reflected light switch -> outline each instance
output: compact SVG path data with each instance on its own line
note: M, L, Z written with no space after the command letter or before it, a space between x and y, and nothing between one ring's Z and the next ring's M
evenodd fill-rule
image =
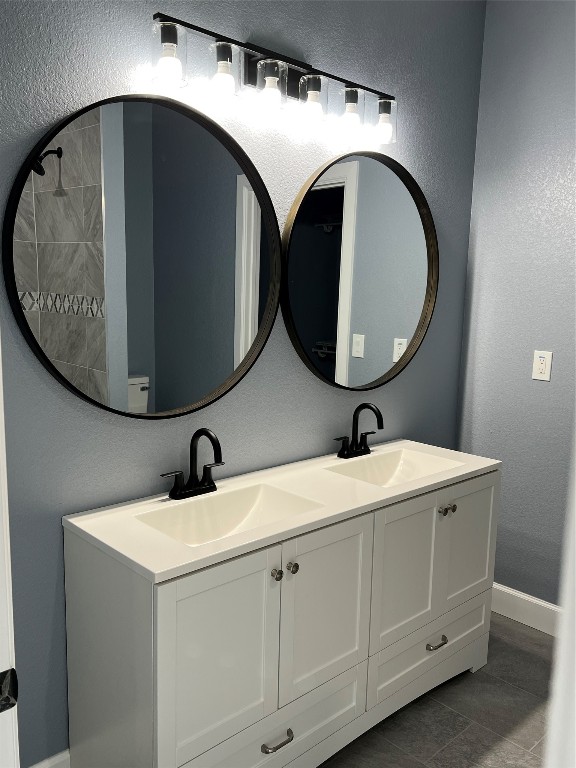
M404 353L407 347L407 339L404 339L394 338L393 358L392 362L397 362Z
M365 335L357 334L353 334L352 341L352 357L363 358L364 356L364 349Z

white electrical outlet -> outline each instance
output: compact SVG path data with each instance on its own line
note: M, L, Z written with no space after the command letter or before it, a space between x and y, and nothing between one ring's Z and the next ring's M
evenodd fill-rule
M543 381L550 381L551 375L551 366L553 353L549 351L545 351L535 350L534 353L532 375L532 379Z
M363 358L364 356L364 351L365 335L359 334L353 334L352 341L352 357Z
M397 362L401 357L404 353L407 347L407 339L403 339L395 338L394 341L393 354L393 358L392 362Z

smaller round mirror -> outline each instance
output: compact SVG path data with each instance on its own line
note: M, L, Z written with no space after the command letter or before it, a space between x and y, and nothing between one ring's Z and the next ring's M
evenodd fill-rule
M410 361L422 342L430 322L436 298L438 275L438 247L432 215L421 189L405 168L389 157L367 152L346 155L320 169L301 191L289 215L284 234L284 264L282 295L282 311L294 346L310 370L325 382L346 389L367 390L380 386L396 376Z

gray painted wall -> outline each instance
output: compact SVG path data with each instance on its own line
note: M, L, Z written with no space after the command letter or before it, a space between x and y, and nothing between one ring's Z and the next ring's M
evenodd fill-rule
M403 374L366 397L332 388L312 376L292 348L280 316L265 350L249 374L224 398L197 414L161 422L134 420L107 413L79 400L52 379L25 344L0 287L17 664L20 677L19 723L23 768L67 747L67 724L61 515L154 493L168 487L158 474L187 465L188 441L194 429L205 425L217 431L227 465L215 475L232 474L334 451L333 437L349 431L353 408L365 398L377 403L385 417L384 439L405 437L454 448L457 440L457 398L484 12L484 2L315 2L305 5L295 2L164 2L161 10L240 39L253 40L373 87L388 89L399 98L399 142L389 152L413 174L427 197L439 234L440 282L437 308L423 346ZM39 2L0 3L0 206L4 207L15 173L35 142L62 116L99 99L127 92L134 67L148 63L151 19L158 3L93 1L89 3ZM225 124L253 159L270 191L281 225L302 183L332 154L324 145L297 147L279 135L268 141L252 129L227 119Z
M234 346L237 177L243 172L230 153L206 130L181 114L161 108L154 108L153 132L155 329L156 351L156 407L159 412L183 406L200 400L226 380L234 371Z
M126 289L127 309L128 375L149 375L148 410L154 413L156 385L155 366L154 259L153 221L154 211L153 188L153 105L141 103L132 103L124 106L124 179L126 218L125 234L126 238Z
M575 4L563 2L489 2L487 6L469 259L468 342L463 355L462 448L473 453L496 456L504 461L503 491L496 560L496 581L545 600L557 602L561 548L570 462L570 437L574 416L574 347L575 307L574 264L575 177L574 173L575 97ZM554 351L551 382L531 381L533 349Z
M364 358L349 357L349 386L361 386L378 378L392 367L394 338L405 338L410 341L418 325L425 296L427 280L427 255L425 237L418 210L407 188L394 172L377 162L360 156L357 160L359 164L356 233L350 332L350 351L352 351L352 334L365 334Z

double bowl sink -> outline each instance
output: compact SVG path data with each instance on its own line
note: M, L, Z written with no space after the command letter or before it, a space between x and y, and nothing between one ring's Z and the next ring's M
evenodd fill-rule
M257 483L237 489L217 491L207 495L174 503L170 506L137 515L139 521L188 546L197 546L288 519L309 512L320 509L323 505L318 502L301 495L281 489L266 483ZM464 466L462 462L412 447L393 450L381 450L366 456L345 460L324 467L323 471L333 473L375 486L390 488L420 480L425 481L429 476Z

